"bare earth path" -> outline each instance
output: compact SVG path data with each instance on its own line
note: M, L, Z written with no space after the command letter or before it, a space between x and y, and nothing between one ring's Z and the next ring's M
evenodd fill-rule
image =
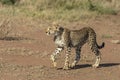
M54 49L56 47L55 46L52 40L52 37L46 35L44 30L35 27L32 31L31 33L27 33L27 36L24 36L28 38L28 39L24 38L22 39L4 40L0 40L0 80L120 80L120 44L117 44L111 43L111 40L120 40L120 15L116 15L118 16L109 16L98 18L97 18L94 20L88 21L88 23L86 24L78 22L76 22L66 25L66 27L68 27L71 29L79 29L87 25L89 25L96 31L97 35L97 41L100 45L103 40L106 43L105 48L101 50L102 56L102 60L100 66L100 68L94 69L90 66L93 62L94 57L88 46L86 45L83 47L82 52L81 61L80 61L75 69L67 70L62 70L62 67L64 63L64 54L64 50L61 54L58 58L59 58L58 63L58 69L54 69L51 64L51 62L49 59L50 55ZM71 60L73 60L74 56L74 48L71 55ZM27 30L27 27L26 29L23 30Z

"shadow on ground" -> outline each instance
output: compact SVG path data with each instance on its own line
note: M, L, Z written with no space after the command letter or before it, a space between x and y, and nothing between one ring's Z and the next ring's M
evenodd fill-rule
M17 41L22 40L33 40L29 38L19 37L3 37L5 38L0 38L0 40L13 41L13 40Z
M100 64L100 67L110 67L120 65L120 63L103 63L105 64Z
M116 66L120 65L120 63L102 63L104 64L100 64L99 68L108 67ZM77 65L73 68L70 69L76 69L85 68L92 67L92 65L88 64L84 64L80 65ZM58 70L62 69L63 68L58 68Z
M100 64L99 68L106 67L110 67L120 65L120 63L102 63L104 64ZM77 65L72 69L77 69L90 67L92 66L89 64L83 64L81 65Z

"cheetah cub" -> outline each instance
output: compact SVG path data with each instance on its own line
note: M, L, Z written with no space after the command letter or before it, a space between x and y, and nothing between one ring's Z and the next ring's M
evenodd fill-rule
M65 59L65 63L63 69L67 69L74 68L80 59L80 54L82 46L86 43L88 43L92 51L92 53L93 51L96 57L95 62L95 63L91 66L95 68L99 67L99 62L100 64L101 57L99 49L103 48L105 43L103 41L102 45L99 46L96 41L96 35L95 31L91 28L89 27L85 27L79 30L70 30L66 28L64 28L57 24L53 24L52 27L48 27L46 31L46 34L49 35L53 35L54 37L54 39L53 39L55 43L57 46L57 47L53 53L52 52L51 59L55 68L56 66L57 68L56 57L61 51L65 49L66 50L65 52L66 54ZM72 64L73 65L69 65L69 55L70 57L71 48L75 48L76 52L75 58Z

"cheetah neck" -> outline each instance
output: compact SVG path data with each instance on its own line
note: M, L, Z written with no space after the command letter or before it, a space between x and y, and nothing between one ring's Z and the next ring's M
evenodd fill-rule
M56 35L54 35L54 37L53 41L54 41L56 45L60 46L64 46L64 40L62 36L63 35L63 31L61 31Z
M55 35L53 41L60 40L61 40L61 35Z
M62 30L58 31L54 36L54 37L53 41L60 40L61 40L62 37L61 37L64 31L63 27Z

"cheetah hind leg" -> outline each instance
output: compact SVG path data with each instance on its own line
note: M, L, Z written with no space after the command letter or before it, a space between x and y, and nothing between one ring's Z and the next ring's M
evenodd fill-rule
M96 56L96 60L94 64L91 66L94 68L98 68L100 63L101 57L100 56Z
M96 46L94 47L92 47L92 51L93 51L96 57L95 62L92 66L94 68L98 68L101 60L101 56L100 52Z
M71 66L71 68L75 68L76 65L80 59L81 48L76 48L76 54L75 59Z
M99 50L96 44L94 43L96 43L94 39L93 39L88 42L88 43L92 51L95 55L96 56L95 63L91 66L94 68L98 68L100 63L101 57L100 51Z

